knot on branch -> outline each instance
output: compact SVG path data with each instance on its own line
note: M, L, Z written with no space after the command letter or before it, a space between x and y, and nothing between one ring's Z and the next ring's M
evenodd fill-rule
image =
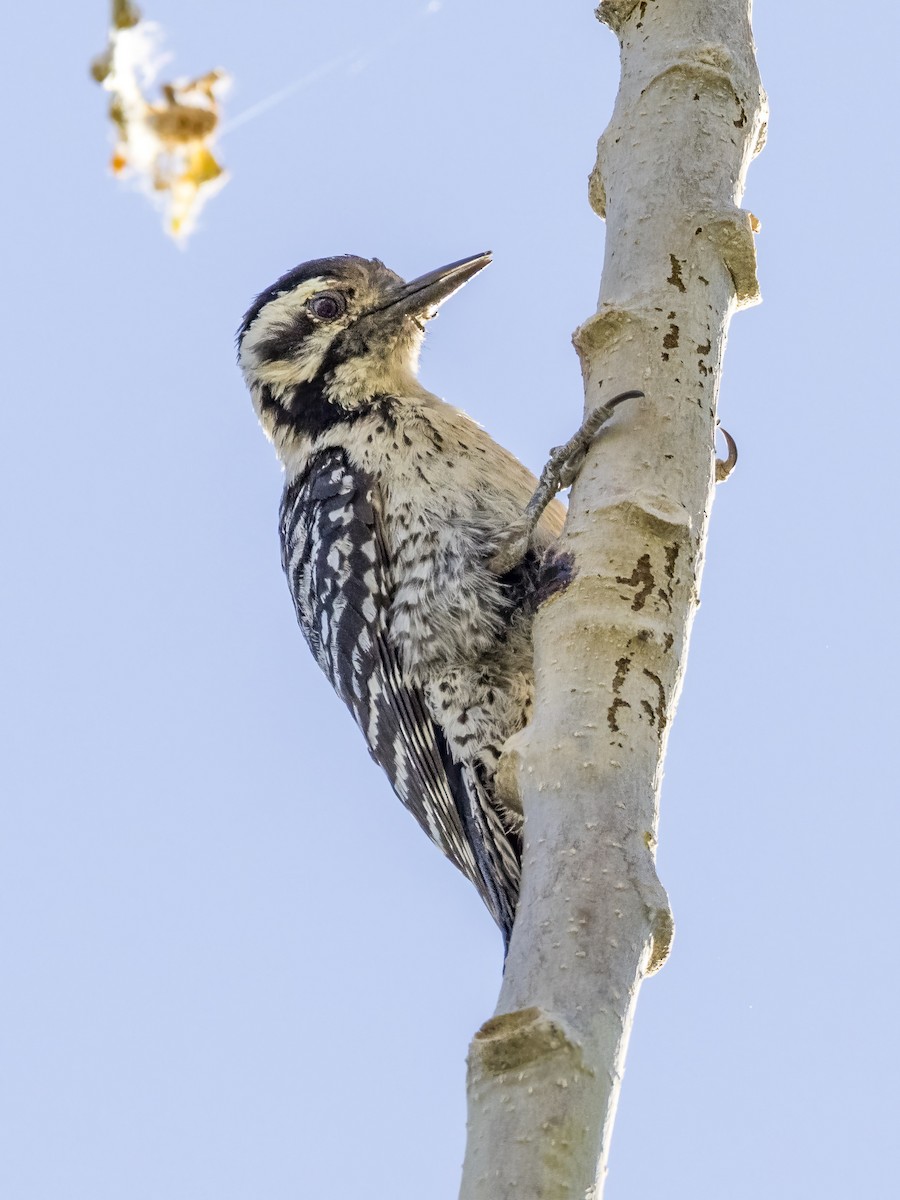
M595 11L596 17L600 22L604 23L618 35L633 11L642 3L642 7L646 9L646 0L622 0L602 0Z
M650 948L646 970L647 975L654 974L663 966L668 957L674 936L674 919L666 898L665 905L657 909L654 915L651 935Z
M619 340L638 327L649 328L650 324L646 315L641 311L609 305L603 305L591 317L575 330L572 336L573 345L583 361L586 356L609 351Z
M597 159L588 179L588 198L591 209L602 219L606 220L607 194L602 172L600 155L602 144L602 137L598 144Z
M584 1070L581 1047L558 1017L552 1017L536 1006L504 1014L488 1019L476 1035L470 1047L469 1069L479 1068L480 1073L495 1076L510 1072L519 1072L552 1055L569 1059L571 1067Z
M761 297L757 273L757 262L754 235L756 220L749 212L736 208L731 211L710 213L703 221L704 232L717 248L731 276L734 285L737 308L749 307L761 302Z

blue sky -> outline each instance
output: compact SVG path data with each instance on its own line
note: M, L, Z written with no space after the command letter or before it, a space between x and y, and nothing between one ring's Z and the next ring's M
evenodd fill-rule
M222 64L236 79L226 110L232 117L355 47L362 69L335 71L224 137L221 150L233 176L184 252L164 239L152 209L108 178L104 97L86 71L104 41L106 8L52 3L11 9L6 20L7 164L4 314L7 380L0 451L2 582L2 827L0 833L0 1161L9 1200L275 1200L356 1192L402 1200L454 1198L464 1143L464 1057L470 1036L493 1009L499 980L500 940L474 891L439 857L396 801L302 644L279 569L276 529L280 477L233 362L233 331L253 294L299 260L346 251L378 256L407 277L489 247L496 262L443 310L422 359L426 385L465 407L534 468L580 421L580 377L569 334L595 306L604 230L586 203L586 177L616 92L617 44L584 3L447 0L431 15L414 0L322 4L147 1L185 75ZM752 168L746 202L758 216L762 304L733 321L720 412L741 448L741 468L716 497L702 598L663 789L659 866L678 921L672 960L642 991L622 1096L607 1196L837 1198L890 1195L896 1162L896 666L896 321L895 148L882 131L893 110L897 13L885 0L867 6L864 26L840 3L756 4L758 54L772 109L769 146Z

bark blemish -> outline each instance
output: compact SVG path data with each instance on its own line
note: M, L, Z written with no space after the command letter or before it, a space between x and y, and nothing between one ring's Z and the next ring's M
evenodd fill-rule
M631 657L623 656L616 661L616 670L611 686L614 697L607 711L607 721L611 732L616 733L620 731L617 718L618 709L631 707L629 703L620 697L621 690L629 672L631 661Z
M680 292L684 293L686 289L682 276L682 269L683 265L674 254L670 254L671 275L665 281L677 288Z
M532 605L535 610L554 596L566 590L575 577L576 572L574 556L569 552L555 552L551 550L547 552L541 567L539 582L531 598ZM514 575L515 569L509 574Z
M620 697L616 697L609 707L607 714L607 719L610 730L614 733L620 732L620 728L617 721L617 713L620 708L630 708L631 704Z
M663 339L663 346L668 350L676 348L679 344L679 327L675 324L670 324L668 332Z
M709 354L711 350L711 342L708 337L706 343L697 345L696 349L697 355L704 356Z
M631 662L631 657L624 656L616 661L616 673L613 679L612 686L613 695L619 694L622 686L627 676Z
M654 709L657 719L657 725L660 736L666 727L666 707L665 688L659 676L648 669L644 668L642 673L655 684L658 692L658 696L657 703Z
M659 597L666 605L669 611L672 612L672 602L674 593L675 571L679 550L678 543L671 543L664 546L666 586L658 589L657 593Z
M651 568L650 555L645 553L639 559L630 578L617 576L615 582L639 589L635 595L631 606L633 611L640 611L643 607L654 586L654 579Z
M641 699L641 708L646 712L650 720L651 725L655 725L656 721L656 711L647 699Z

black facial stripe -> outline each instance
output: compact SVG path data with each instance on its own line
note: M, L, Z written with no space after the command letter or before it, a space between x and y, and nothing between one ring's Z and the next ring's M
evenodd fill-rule
M365 324L352 323L337 334L329 347L321 368L323 375L331 371L337 366L354 358L361 358L369 352L370 347Z
M304 309L291 321L275 329L272 334L255 347L255 354L259 363L264 364L291 359L299 345L319 326ZM363 331L351 324L347 329L338 331L328 348L318 371L319 380L328 381L337 366L355 357L360 357L368 352L369 344Z
M287 427L312 439L339 425L349 426L364 417L379 416L388 428L393 429L397 423L392 409L396 402L394 397L381 395L373 397L371 401L350 409L344 408L324 396L322 379L321 378L293 386L277 399L267 385L260 388L260 405L262 412L271 416L278 427Z
M293 319L274 327L271 335L258 343L254 351L259 363L264 364L291 359L299 345L317 328L321 327L323 322L316 321L306 308L302 308ZM338 330L328 350L319 373L323 376L338 364L368 351L368 344L363 336L352 323L347 330ZM352 296L353 288L340 289L344 295Z
M276 328L271 336L260 342L255 348L256 357L260 363L269 363L290 359L301 341L310 335L315 326L313 321L306 312L301 312L290 322Z
M277 426L288 426L298 433L314 438L341 423L353 419L355 414L343 410L325 397L321 378L296 385L278 398L274 397L269 387L262 387L260 403L262 411L273 416Z

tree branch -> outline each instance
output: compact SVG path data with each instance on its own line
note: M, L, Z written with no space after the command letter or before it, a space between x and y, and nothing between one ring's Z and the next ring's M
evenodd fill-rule
M574 489L560 549L575 562L574 580L540 609L535 632L536 703L533 721L507 746L504 777L516 779L525 817L523 887L496 1015L475 1035L469 1058L469 1138L461 1195L464 1200L579 1200L600 1196L632 1016L641 981L666 959L674 926L655 868L658 795L668 734L677 704L698 592L715 477L716 397L727 328L733 309L758 301L752 217L738 208L748 164L763 142L765 102L754 57L748 0L607 0L597 12L621 40L622 80L612 120L601 138L590 186L590 202L609 224L598 311L575 333L589 413L620 392L640 386L647 398L619 409L600 443L592 447Z

